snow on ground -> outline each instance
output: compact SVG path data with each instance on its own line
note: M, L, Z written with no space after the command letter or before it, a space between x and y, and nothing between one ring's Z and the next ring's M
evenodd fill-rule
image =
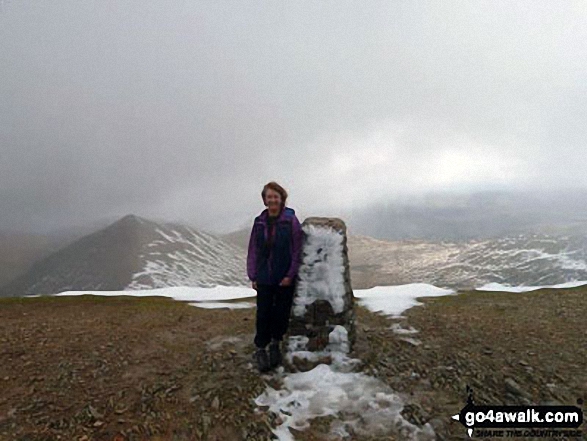
M141 290L111 291L68 291L56 294L58 296L69 296L91 294L91 295L112 296L161 296L176 299L174 300L191 302L190 305L205 308L247 308L256 306L252 303L246 302L220 302L223 300L228 300L255 297L256 293L252 288L244 287L222 286L216 286L212 288L180 286L182 287L171 287Z
M490 283L475 289L481 291L491 291L512 292L516 292L516 293L532 291L540 289L551 288L559 289L560 288L571 288L580 286L587 285L587 281L573 281L555 285L539 286L511 286L498 283Z
M329 343L324 350L316 352L307 351L308 336L289 336L286 356L291 363L293 356L319 362L330 358L329 365L323 362L307 372L286 373L282 367L274 374L281 385L280 390L269 387L255 399L256 405L265 407L276 414L278 425L274 433L280 441L294 440L289 428L301 430L308 428L312 418L329 415L337 416L330 426L330 434L338 439L348 439L352 433L369 436L383 436L393 434L403 439L424 440L435 440L434 431L429 424L419 427L412 424L401 416L403 405L402 399L380 380L360 372L354 372L360 365L360 360L348 357L349 345L347 331L343 326L335 326L329 336ZM304 315L307 306L318 300L328 300L335 314L341 312L344 306L344 293L343 236L334 229L310 225L303 228L306 235L303 261L299 271L299 281L294 304L293 313L298 316ZM353 292L359 301L371 310L397 315L417 304L415 297L446 295L454 292L429 285L413 284L399 287L380 287Z
M331 424L331 434L340 438L349 438L348 429L352 428L357 435L384 436L394 431L402 439L431 440L436 439L433 430L428 423L422 429L410 423L401 416L403 401L386 384L377 379L358 372L339 372L330 365L320 364L315 368L307 372L291 373L284 376L282 389L278 390L268 387L264 393L255 400L258 406L267 406L269 410L279 415L278 421L282 422L274 432L278 439L282 441L294 440L288 427L303 430L308 428L311 419L321 416L334 415L340 417Z
M281 384L280 390L269 387L259 396L255 398L255 403L277 414L277 428L273 431L279 441L294 441L289 426L300 430L309 427L311 419L332 414L338 418L331 423L331 435L347 440L350 431L360 435L381 436L392 434L402 439L423 440L435 439L434 431L429 424L419 427L412 424L402 417L403 400L381 380L355 371L360 364L360 360L349 358L346 328L338 326L331 332L329 344L324 351L314 352L306 350L307 338L296 336L289 338L287 357L295 356L321 360L324 356L332 358L331 364L319 364L313 369L307 372L288 373L281 367L272 374ZM341 261L334 256L340 249L341 242L323 231L314 230L316 237L310 259L304 263L313 265L314 270L304 273L301 267L300 278L307 283L303 288L304 298L294 306L304 311L306 305L319 298L329 300L336 311L340 308L344 291L340 286L342 280ZM255 292L249 287L217 286L213 288L173 287L156 289L125 291L67 291L56 295L79 295L88 294L112 296L128 295L133 296L165 296L181 301L189 301L191 305L207 308L222 307L236 308L254 307L253 303L244 302L230 303L221 301L255 296ZM357 301L371 311L383 313L392 317L399 317L409 308L422 304L415 299L419 297L431 297L457 294L452 290L421 283L398 286L383 286L353 291ZM476 288L481 291L502 291L521 292L544 288L568 288L587 284L587 282L571 282L559 285L538 287L511 287L493 283ZM406 336L418 332L412 328L405 329L395 323L392 328L405 339L415 345L420 344L419 340Z
M422 304L415 299L419 297L430 297L450 295L456 293L453 290L440 288L432 285L421 283L414 283L412 284L393 286L380 286L368 289L358 290L354 290L354 296L358 299L359 303L374 312L380 312L393 317L400 317L403 312L414 306Z
M341 326L336 326L329 336L329 343L325 350L316 352L305 351L307 337L292 336L288 343L289 347L286 356L291 360L293 354L311 359L321 358L327 355L332 357L332 364L319 364L313 369L307 372L285 373L281 366L274 375L282 384L281 389L268 388L254 400L258 406L264 407L277 415L278 427L273 431L279 441L294 441L289 427L299 430L307 429L310 425L310 420L317 417L330 415L339 417L331 423L330 434L337 439L347 439L353 434L369 436L382 436L394 434L402 439L421 440L435 440L434 430L429 424L419 427L412 424L401 415L403 401L388 385L378 379L353 370L360 364L360 360L348 357L348 342L346 330Z
M375 378L353 370L360 364L360 360L348 357L347 333L343 327L337 325L330 335L330 342L324 351L312 352L306 350L307 337L293 336L289 339L287 356L290 361L294 355L312 360L320 360L327 356L332 357L332 364L320 364L308 372L285 373L281 367L274 375L283 383L279 390L268 387L255 401L258 406L263 406L277 414L280 424L274 432L279 441L294 441L288 427L300 430L307 428L313 418L328 415L339 416L331 425L331 435L344 439L349 437L349 428L355 433L367 436L382 436L394 434L402 439L421 440L435 440L435 433L429 423L420 428L408 422L401 414L404 402L385 383ZM353 291L359 302L372 311L384 313L394 317L400 316L406 310L420 303L414 299L421 297L452 295L454 291L425 284L411 284L409 285L380 287ZM398 324L396 332L406 334L418 332L414 328L403 329ZM418 346L419 340L407 337L401 337Z
M281 423L274 432L280 441L294 439L287 427L302 429L308 427L311 419L326 415L338 415L331 427L332 435L345 438L349 436L348 430L365 435L383 435L394 433L404 439L431 440L435 437L432 427L428 424L422 427L415 426L402 417L403 401L383 381L355 371L360 364L360 360L350 358L347 331L343 326L336 326L330 334L329 343L324 351L314 352L306 350L307 338L293 337L288 341L289 349L287 357L295 356L312 359L330 357L332 362L328 364L319 364L309 372L286 373L281 366L275 373L282 385L279 390L269 387L255 400L257 405L266 406L278 415ZM318 299L329 300L335 312L342 310L344 290L343 283L342 236L334 230L310 227L305 231L309 239L306 248L304 263L300 269L299 297L293 312L302 313L307 305ZM252 303L230 303L221 301L255 296L255 291L248 287L217 286L212 288L178 286L165 288L124 291L68 291L57 294L61 296L88 294L110 296L162 296L189 302L196 307L253 307ZM418 304L416 297L447 295L454 292L424 284L413 284L401 286L373 288L354 292L359 302L371 310L397 316L407 309Z
M247 302L210 302L204 301L202 302L197 302L189 303L189 305L204 308L210 309L221 308L238 309L251 308L257 306L253 303Z
M394 333L401 335L412 334L418 333L419 331L414 328L410 326L407 328L403 328L400 323L395 323L391 325L390 329L392 329Z

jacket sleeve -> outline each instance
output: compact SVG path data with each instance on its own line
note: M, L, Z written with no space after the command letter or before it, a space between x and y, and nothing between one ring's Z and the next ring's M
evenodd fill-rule
M293 279L297 276L299 267L301 263L302 253L303 232L299 221L295 215L294 215L292 219L292 236L291 259L291 263L290 268L286 276Z
M255 226L254 224L251 233L248 247L247 264L247 273L249 278L252 282L256 281L256 261L257 257L256 254L255 231Z

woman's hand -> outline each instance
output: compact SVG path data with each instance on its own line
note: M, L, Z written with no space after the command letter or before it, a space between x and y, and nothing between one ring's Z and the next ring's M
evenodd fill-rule
M280 283L279 285L282 286L290 286L292 281L291 278L287 277L285 277Z
M257 290L257 282L252 282L252 287L256 292Z

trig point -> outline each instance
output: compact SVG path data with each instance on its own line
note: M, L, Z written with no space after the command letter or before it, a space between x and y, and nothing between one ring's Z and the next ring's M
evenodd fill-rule
M345 222L338 218L311 217L304 220L302 227L304 235L302 258L298 274L299 278L294 297L288 333L288 354L287 359L293 371L307 371L321 363L330 364L337 354L346 354L351 350L355 340L355 323L354 298L351 286Z

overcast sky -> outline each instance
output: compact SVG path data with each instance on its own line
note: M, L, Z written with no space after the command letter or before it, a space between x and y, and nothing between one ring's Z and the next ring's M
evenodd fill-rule
M277 180L292 194L288 203L302 215L336 215L339 210L441 190L463 192L491 189L531 189L537 193L552 187L587 187L587 4L583 1L354 1L240 1L0 0L0 229L46 230L129 213L172 220L184 219L211 231L223 232L249 225L263 207L259 192L268 180Z

